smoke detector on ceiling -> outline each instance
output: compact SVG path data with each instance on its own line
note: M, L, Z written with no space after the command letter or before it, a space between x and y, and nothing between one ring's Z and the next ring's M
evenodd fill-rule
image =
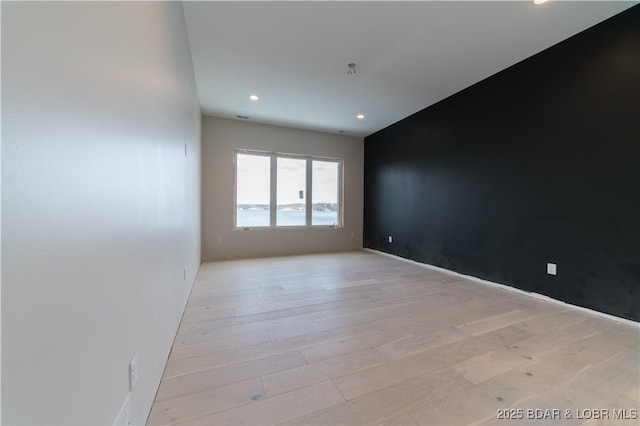
M349 63L348 66L347 74L349 75L353 75L356 74L356 64L354 63Z

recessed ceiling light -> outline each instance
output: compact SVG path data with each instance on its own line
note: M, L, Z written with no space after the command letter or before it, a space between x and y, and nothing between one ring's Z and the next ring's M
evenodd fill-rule
M547 2L549 0L533 0L533 3L536 5L540 5Z
M250 100L255 101L259 100L259 97L257 95L253 94L252 93L249 97Z
M361 113L357 115L356 118L359 119L364 119L365 117L365 115Z

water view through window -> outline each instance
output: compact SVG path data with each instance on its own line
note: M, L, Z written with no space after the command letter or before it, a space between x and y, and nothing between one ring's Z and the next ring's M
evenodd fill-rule
M338 196L339 192L338 179L338 163L325 161L313 160L312 165L312 192L313 196L312 211L312 225L338 225Z
M268 221L265 223L265 212L268 213L268 206L262 206L263 210L247 210L239 208L237 214L238 227L254 227L269 226ZM287 211L280 211L278 214L278 226L304 226L305 222L305 212ZM337 223L336 212L331 212L319 211L313 213L313 226L335 226Z
M276 222L277 226L304 226L306 223L306 173L307 161L303 159L281 158L277 159L277 215Z
M267 156L250 155L238 153L236 159L236 188L237 214L236 222L238 227L262 227L270 225L270 170L271 158Z
M341 161L278 155L267 153L254 155L244 152L236 152L236 227L271 227L271 206L275 206L275 223L276 227L325 226L340 226L340 179ZM272 178L276 181L272 187Z

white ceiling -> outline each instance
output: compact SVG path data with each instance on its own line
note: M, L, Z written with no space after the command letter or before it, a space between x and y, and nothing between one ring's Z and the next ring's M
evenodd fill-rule
M232 118L238 115L250 117L250 121L337 133L342 129L347 135L366 136L420 110L636 4L622 1L552 1L536 7L531 1L365 2L302 1L294 2L184 2L184 9L203 114ZM357 74L347 75L347 65L356 62ZM261 99L254 103L247 98L254 92ZM552 78L554 70L539 70ZM355 118L358 112L367 115L362 121Z

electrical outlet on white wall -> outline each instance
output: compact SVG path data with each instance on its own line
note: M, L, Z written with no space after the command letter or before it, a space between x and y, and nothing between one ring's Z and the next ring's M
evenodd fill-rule
M552 275L557 275L557 265L554 263L547 263L547 274Z
M388 236L388 242L391 243L393 242L393 240L392 236Z

